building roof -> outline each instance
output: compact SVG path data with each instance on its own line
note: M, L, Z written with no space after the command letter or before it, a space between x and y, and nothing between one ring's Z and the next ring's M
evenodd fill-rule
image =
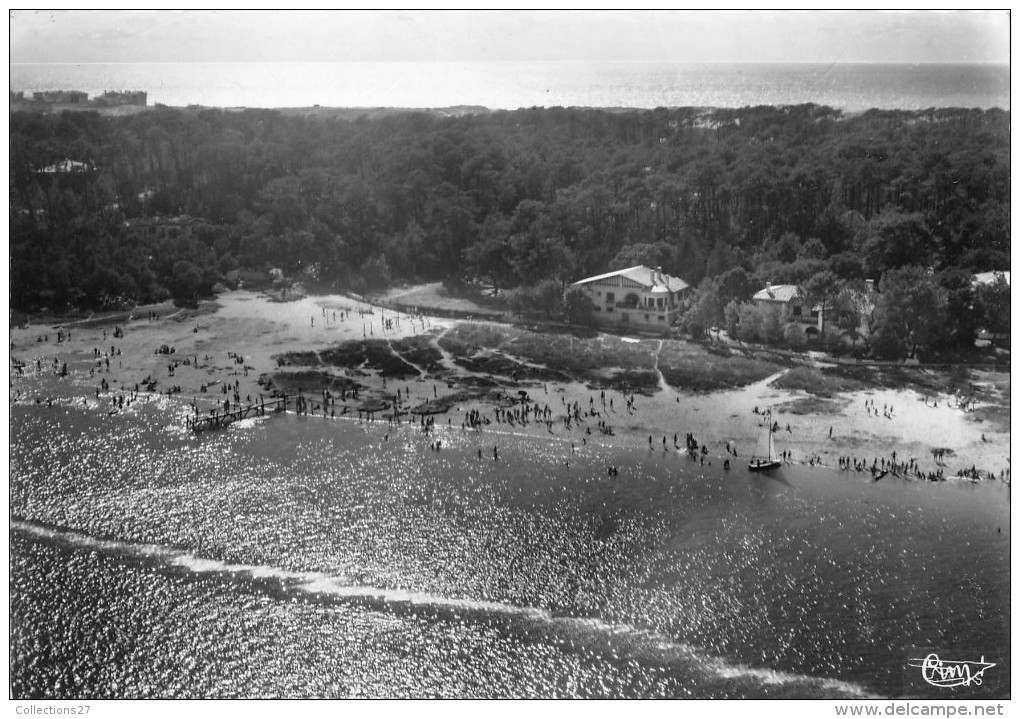
M774 301L787 303L796 298L801 297L798 285L770 285L763 289L753 295L752 299L756 301Z
M1010 285L1010 271L989 271L991 272L976 273L973 277L974 284L986 285L993 284L1001 275L1005 280L1007 285Z
M642 286L648 291L655 293L680 292L688 288L688 284L680 278L669 275L643 265L639 265L629 268L610 272L586 278L573 283L575 286L582 285L615 277L623 277Z
M53 165L48 166L36 171L41 174L63 174L84 173L92 171L94 168L90 165L84 162L72 160L68 158Z

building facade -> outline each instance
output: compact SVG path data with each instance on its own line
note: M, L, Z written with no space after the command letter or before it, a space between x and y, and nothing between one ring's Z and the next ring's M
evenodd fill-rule
M630 331L642 331L666 334L680 310L680 301L689 290L689 285L681 279L663 273L660 267L654 269L641 265L582 279L571 285L584 290L593 303L595 321L599 326Z
M823 311L820 305L809 306L797 285L773 285L769 283L766 287L753 295L752 300L757 306L774 307L780 311L782 319L786 322L796 322L806 324L805 333L813 335L821 330L823 321Z

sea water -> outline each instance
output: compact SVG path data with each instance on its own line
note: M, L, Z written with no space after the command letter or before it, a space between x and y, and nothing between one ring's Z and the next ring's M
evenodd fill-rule
M924 109L933 107L1010 108L1010 71L1006 65L894 64L692 64L587 62L305 62L277 63L242 62L236 63L160 63L10 64L10 90L26 92L67 89L83 90L94 96L108 90L147 90L149 104L279 108L312 106L437 108L471 104L496 109L561 106L654 108L659 107L734 107L812 103L854 112L870 109Z
M280 414L220 431L194 434L183 429L188 407L180 401L152 398L111 416L105 410L25 404L11 406L11 688L15 698L44 697L933 697L1009 697L1009 489L1004 483L926 483L793 465L768 475L696 463L673 450L610 447L565 436L531 437L502 425L463 431L456 415L426 436L418 426ZM982 685L946 690L927 684L910 662L934 652L944 659L994 662Z

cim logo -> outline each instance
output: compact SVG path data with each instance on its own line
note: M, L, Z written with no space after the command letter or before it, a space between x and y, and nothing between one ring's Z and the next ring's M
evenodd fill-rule
M931 685L944 688L976 686L982 686L985 672L997 664L986 662L984 656L977 662L967 661L942 660L936 653L930 653L922 659L911 658L907 664L912 667L920 668L925 681Z

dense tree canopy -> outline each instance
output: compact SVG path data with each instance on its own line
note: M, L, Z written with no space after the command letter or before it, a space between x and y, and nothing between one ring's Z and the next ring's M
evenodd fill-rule
M873 111L851 116L825 107L805 105L724 110L676 109L617 111L554 108L496 112L456 117L416 112L357 118L272 111L156 108L126 117L71 111L52 115L10 114L11 300L14 308L88 306L206 293L231 270L275 268L329 285L354 288L400 280L478 276L503 287L565 281L630 264L658 265L693 284L742 268L711 301L711 323L722 322L723 307L769 281L803 283L826 271L841 280L874 278L904 266L984 271L1009 268L1009 113L998 110ZM141 232L139 220L185 216L201 221L185 233ZM59 173L41 171L66 158L86 163L87 172Z

